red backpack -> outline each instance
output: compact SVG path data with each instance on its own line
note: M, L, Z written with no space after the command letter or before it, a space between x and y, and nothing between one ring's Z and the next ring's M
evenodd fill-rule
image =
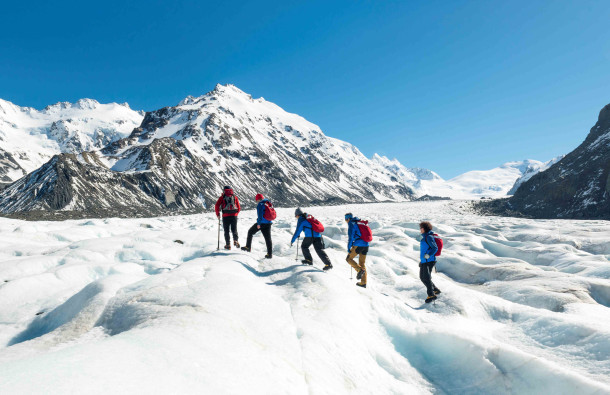
M435 252L435 256L440 256L443 246L443 241L438 234L434 233L433 236L437 245L438 249L436 253Z
M276 212L274 208L272 203L270 201L266 201L264 204L265 206L265 210L263 216L263 218L269 221L272 221L276 219Z
M438 234L434 233L431 235L433 236L438 249L436 253L435 252L435 256L440 256L443 246L443 241ZM427 241L426 242L426 244L428 244ZM426 240L425 238L423 239Z
M359 220L358 222L357 220L357 225L361 234L360 239L366 242L370 242L373 240L372 231L370 227L368 225L368 221L363 220Z
M322 233L324 232L324 228L323 224L312 216L311 215L307 215L306 219L311 225L314 232Z

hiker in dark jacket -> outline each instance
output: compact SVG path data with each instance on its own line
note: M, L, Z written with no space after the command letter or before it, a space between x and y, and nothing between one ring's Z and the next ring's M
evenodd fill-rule
M360 219L353 216L350 212L345 215L345 220L348 224L348 243L347 247L348 253L346 260L356 271L358 280L361 282L355 284L360 287L366 288L367 280L367 273L365 263L369 248L369 243L361 239L361 233L357 223ZM358 264L354 259L357 255L359 257Z
M234 193L231 187L225 186L222 194L215 204L216 217L220 218L220 212L222 209L223 225L225 241L225 249L229 250L231 249L230 240L230 233L232 233L235 247L239 249L240 245L238 239L237 225L238 215L241 209L238 197Z
M267 255L264 257L268 259L272 258L272 250L271 227L273 222L265 218L265 212L270 208L267 206L272 206L271 202L267 199L265 199L263 195L259 193L255 197L257 204L257 222L248 230L246 246L241 248L242 250L250 252L253 235L257 233L260 230L264 237L267 249Z
M431 280L431 274L436 262L436 258L435 254L437 253L438 249L432 230L433 228L430 222L425 221L420 223L420 232L422 236L422 240L420 242L420 261L419 265L420 269L420 279L426 287L428 296L424 302L429 303L437 299L437 295L441 293L440 291Z
M323 270L328 270L333 268L329 258L325 252L323 243L321 233L314 231L311 223L307 219L307 213L304 213L299 207L295 211L295 218L297 218L297 226L291 241L291 246L303 231L305 237L301 245L301 248L304 258L301 263L308 265L313 265L312 256L308 248L313 244L315 251L324 264Z

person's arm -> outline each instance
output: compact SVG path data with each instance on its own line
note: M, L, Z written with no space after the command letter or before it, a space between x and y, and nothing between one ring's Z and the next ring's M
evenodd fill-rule
M426 260L435 255L438 250L438 247L432 235L428 234L424 236L427 246L428 244L428 250L427 248L426 253L424 256ZM426 255L428 256L426 259Z
M241 207L237 195L235 195L235 200L237 207L237 213L235 214L239 214L240 210L241 212Z
M217 218L220 214L220 206L222 202L224 196L222 195L217 201L215 205L215 211Z
M354 240L354 232L355 232L354 228L354 224L351 222L349 222L348 229L348 252L350 251Z
M297 227L291 241L291 244L293 244L300 235L303 229L304 223L304 222L301 217L298 221L297 223Z
M258 203L257 206L257 224L260 226L264 211L264 204L260 203Z

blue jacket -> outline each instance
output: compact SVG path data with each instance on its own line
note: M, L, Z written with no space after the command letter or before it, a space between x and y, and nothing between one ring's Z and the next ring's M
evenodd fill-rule
M258 203L257 208L257 224L261 225L262 224L268 224L273 222L264 218L265 206L265 202L266 202L270 201L267 199L263 199Z
M435 255L438 250L436 242L433 236L434 231L430 231L422 234L422 239L420 242L420 263L435 262L437 257ZM424 256L428 253L429 257L427 260Z
M295 232L292 238L291 244L293 244L303 231L305 237L321 237L321 233L313 231L312 226L306 219L304 216L299 216L297 223L297 227Z
M363 247L368 247L369 243L362 240L361 237L361 233L358 226L356 222L361 219L354 217L349 220L348 226L348 247L347 245L348 252L351 250L352 246Z

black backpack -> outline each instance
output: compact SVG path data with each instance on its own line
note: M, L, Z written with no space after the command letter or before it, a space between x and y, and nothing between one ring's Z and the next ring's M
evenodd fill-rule
M238 208L236 202L234 193L230 195L225 195L223 199L223 203L222 208L223 213L232 214L233 214L238 212Z

